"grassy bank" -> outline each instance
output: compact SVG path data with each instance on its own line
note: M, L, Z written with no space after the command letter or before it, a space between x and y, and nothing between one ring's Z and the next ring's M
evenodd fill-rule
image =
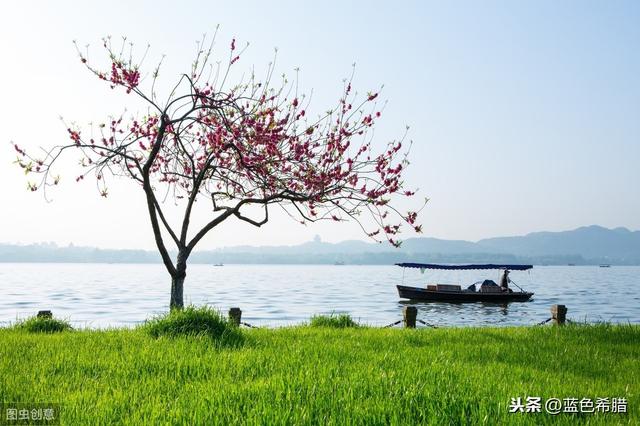
M48 334L6 329L0 330L0 401L61 402L63 424L104 424L116 422L134 424L294 424L573 424L580 422L595 424L639 424L640 350L640 326L612 326L587 326L512 328L471 328L404 330L395 329L299 327L270 330L244 330L241 345L217 346L206 336L154 338L143 330L72 331ZM508 414L510 398L531 396L567 398L625 397L628 401L628 414Z

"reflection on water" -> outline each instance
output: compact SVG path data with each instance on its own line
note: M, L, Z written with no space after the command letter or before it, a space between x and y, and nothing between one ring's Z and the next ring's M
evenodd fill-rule
M190 265L185 286L185 303L208 304L225 311L232 306L242 307L244 321L257 325L278 326L308 321L311 315L320 313L345 312L365 323L373 325L383 325L400 320L402 307L411 302L400 301L395 284L423 286L428 282L454 283L466 286L483 278L498 279L498 271L433 271L423 274L416 270L406 270L393 266L285 265L227 265L220 267L205 265ZM67 317L77 326L101 327L110 326L129 326L168 309L169 281L162 265L76 264L0 264L0 322L4 323L33 314L40 309L51 309L56 316ZM535 293L531 301L505 304L473 303L415 303L419 319L437 325L525 325L538 323L550 316L549 309L552 304L560 303L568 306L568 317L575 320L625 322L640 323L640 267L622 267L600 268L596 267L536 267L530 272L512 272L512 278L520 286Z

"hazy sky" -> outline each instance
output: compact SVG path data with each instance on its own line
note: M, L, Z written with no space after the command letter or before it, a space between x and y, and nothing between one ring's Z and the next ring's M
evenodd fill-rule
M90 45L91 56L100 54L100 37L126 35L141 46L151 43L150 60L167 54L162 78L168 82L189 67L197 39L221 24L220 45L225 55L230 38L252 42L239 67L263 69L278 46L278 70L289 73L299 65L304 89L314 89L314 106L321 111L332 105L353 62L357 63L355 86L363 92L385 84L382 97L390 102L376 130L380 144L401 134L408 123L414 146L406 179L432 200L421 216L426 236L470 240L542 230L563 230L589 224L640 229L640 3L635 1L423 2L342 1L124 2L25 1L4 3L0 17L0 94L0 178L4 189L0 215L0 242L25 243L49 241L106 247L154 248L141 190L126 182L111 186L109 199L100 198L90 180L76 185L73 160L60 187L51 194L54 201L48 204L39 193L28 193L22 171L10 163L16 159L9 140L31 148L68 140L58 117L81 124L121 112L132 98L115 93L88 73L79 63L71 40ZM304 227L285 218L277 218L259 230L243 222L229 221L213 231L199 248L252 244L296 244L319 234L327 242L363 237L357 225L331 224ZM198 218L206 218L206 205Z

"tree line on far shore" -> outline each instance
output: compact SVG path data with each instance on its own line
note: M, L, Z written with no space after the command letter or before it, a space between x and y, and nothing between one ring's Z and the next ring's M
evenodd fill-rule
M349 253L336 251L323 253L309 252L299 249L295 253L279 252L277 247L267 249L254 247L250 252L248 248L236 252L232 248L210 251L199 251L192 254L192 263L197 264L333 264L358 265L387 265L399 262L462 263L522 263L538 265L596 265L604 263L614 265L640 265L640 258L629 258L625 259L605 257L597 258L587 258L577 255L518 256L509 254L491 253L447 253L392 251ZM159 263L161 260L156 251L103 249L70 245L66 247L59 247L54 244L17 245L0 244L0 262L12 263Z

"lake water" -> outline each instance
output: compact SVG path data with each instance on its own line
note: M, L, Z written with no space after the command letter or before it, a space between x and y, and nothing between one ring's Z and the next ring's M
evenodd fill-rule
M230 306L239 306L243 311L243 320L254 325L275 327L308 321L311 315L345 312L367 324L381 326L400 320L403 304L394 285L403 283L423 287L427 282L454 283L466 286L485 277L498 282L498 271L427 271L424 275L418 270L387 266L289 265L227 265L220 267L205 265L190 265L185 286L185 303L208 304L226 312ZM69 319L74 326L87 327L131 326L141 322L152 315L167 311L170 282L162 265L139 264L0 264L0 323L5 324L35 314L38 310L51 309L55 316ZM512 272L511 278L526 290L535 292L532 301L503 305L477 303L465 304L427 303L415 304L418 308L418 318L439 326L476 325L529 325L548 319L551 304L565 304L568 308L568 318L588 322L603 321L640 323L640 267L535 267L531 272Z

